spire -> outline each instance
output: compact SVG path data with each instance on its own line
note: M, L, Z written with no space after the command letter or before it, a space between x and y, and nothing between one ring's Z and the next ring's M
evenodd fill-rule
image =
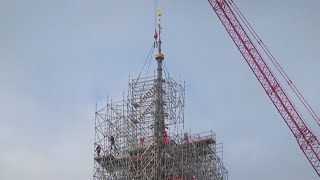
M156 7L156 12L157 22L156 24L154 37L155 39L155 45L157 46L158 50L157 55L156 53L155 58L157 61L157 77L155 87L155 94L156 98L155 103L155 109L154 130L154 139L156 148L155 151L155 159L156 163L155 172L155 177L157 177L157 180L164 179L160 176L164 173L161 173L161 167L163 166L162 161L162 144L161 140L163 136L163 132L165 131L164 107L163 92L163 83L164 81L162 77L162 61L164 60L164 56L161 51L161 34L162 30L161 23L161 15L162 13L159 5L157 9Z
M164 61L164 56L161 51L161 43L162 45L161 38L161 34L162 30L161 25L161 15L162 13L160 8L159 7L156 9L157 23L157 24L154 36L155 40L155 44L157 45L158 51L156 55L155 54L155 58L157 61L157 77L155 87L155 93L156 97L155 110L156 114L155 119L155 127L154 132L156 139L158 142L160 138L162 133L165 129L164 114L163 91L162 64L163 59Z
M155 56L155 57L157 61L160 60L160 61L164 60L164 56L161 52L161 43L162 45L161 38L161 34L162 30L161 23L161 18L162 12L160 8L159 7L156 13L157 19L157 25L156 27L154 36L155 40L155 44L156 44L158 48L158 52Z

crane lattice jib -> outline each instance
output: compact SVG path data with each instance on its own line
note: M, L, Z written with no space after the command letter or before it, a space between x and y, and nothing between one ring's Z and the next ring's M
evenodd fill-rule
M228 3L224 0L208 0L212 7L224 26L244 58L275 106L295 137L301 149L319 176L320 176L320 143L316 137L309 129L299 113L298 112L277 80L269 68L246 32Z

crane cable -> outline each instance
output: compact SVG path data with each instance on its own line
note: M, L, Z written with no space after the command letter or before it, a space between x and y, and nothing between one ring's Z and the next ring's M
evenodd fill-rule
M149 61L146 73L146 77L145 75L146 78L150 67L150 64L152 56L151 55L153 54L154 50L157 45L156 39L157 40L156 34L154 34L155 41L154 42L147 56L143 66L140 72L136 81L136 82L132 83L135 85L138 81L139 80L142 73L148 61ZM155 12L154 17L154 25L155 33L157 33L157 17L158 7L160 7L160 2L157 0L155 0L154 9Z
M154 47L153 44L146 58L143 66L139 74L137 80L136 78L136 82L132 83L135 85L138 81L144 69L146 64L147 64L147 63L149 59L149 62L152 57L151 54L152 56L154 49ZM151 63L149 63L147 71L148 72L150 64Z
M320 119L312 108L309 104L305 99L301 93L291 80L287 74L283 69L275 58L271 53L267 47L263 42L256 32L252 27L245 17L233 1L234 0L228 0L231 6L235 11L241 20L248 29L253 36L256 41L266 54L276 68L280 73L281 75L286 81L290 87L294 92L299 99L318 125L319 127L320 125Z
M300 92L297 88L293 83L289 77L271 53L267 47L260 38L241 12L232 0L232 3L229 2L244 24L248 29L251 33L259 45L263 50L269 58L281 75L286 81L290 87L294 92L299 99L307 110L308 110L310 114L318 125L319 127L320 125L320 120L319 118L312 108L308 103Z

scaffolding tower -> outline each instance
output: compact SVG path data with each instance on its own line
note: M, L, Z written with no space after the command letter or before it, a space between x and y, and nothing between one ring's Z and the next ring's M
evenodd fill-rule
M161 51L161 32L162 30L160 21L161 13L160 8L157 12L158 19L157 28L154 35L154 40L153 49L157 48L158 52L155 56L157 63L156 73L152 76L148 75L142 78L133 79L129 80L128 94L119 102L108 101L106 105L100 109L96 109L95 116L94 168L93 179L96 180L228 180L228 174L226 169L223 164L222 144L217 143L215 134L211 131L195 134L185 131L184 124L185 86L177 82L167 74L163 75L163 64L164 56Z
M135 79L129 81L128 95L118 102L108 101L107 105L95 111L95 140L94 171L93 180L187 180L227 180L227 171L223 164L222 153L222 144L217 143L215 134L211 131L201 133L193 134L184 130L184 122L185 88L181 83L178 83L168 75L165 79L161 76L163 55L157 54L158 70L157 75ZM98 155L96 148L99 144L101 150Z

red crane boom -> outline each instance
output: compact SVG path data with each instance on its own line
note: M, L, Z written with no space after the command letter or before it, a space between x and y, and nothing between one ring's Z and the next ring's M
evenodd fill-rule
M212 7L242 55L255 75L269 97L280 114L298 142L299 146L311 164L319 177L320 175L320 144L317 138L307 126L305 122L283 89L259 52L257 48L250 38L240 22L239 19L233 11L231 7L226 0L208 0Z

